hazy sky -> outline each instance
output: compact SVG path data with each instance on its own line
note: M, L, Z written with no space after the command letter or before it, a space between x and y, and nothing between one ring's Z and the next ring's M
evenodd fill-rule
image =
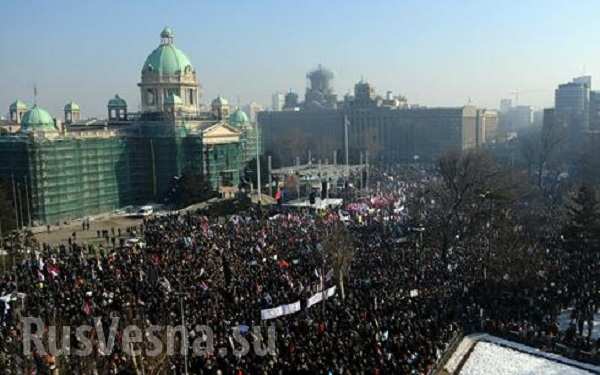
M72 98L81 105L84 116L104 116L106 101L117 92L128 101L132 111L138 109L140 70L146 57L159 44L159 32L167 24L175 31L175 43L192 61L204 90L202 101L207 102L218 94L224 95L234 103L254 101L269 105L272 92L292 89L304 94L306 72L321 63L335 72L335 92L342 97L363 75L382 95L388 90L406 95L409 102L432 106L464 105L470 98L477 105L496 108L500 99L516 89L523 90L519 103L540 106L552 106L554 86L584 72L600 78L600 2L596 0L503 0L400 0L394 1L308 0L168 1L138 0L72 1L62 0L0 0L0 113L4 113L15 97L32 102L34 82L39 87L38 103L60 118L64 104Z

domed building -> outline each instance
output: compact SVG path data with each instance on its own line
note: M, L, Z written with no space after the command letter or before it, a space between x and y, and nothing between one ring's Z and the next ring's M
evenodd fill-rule
M35 104L32 108L24 114L21 120L21 124L20 133L36 133L53 134L58 132L55 126L55 122L52 116L45 110L41 108Z
M249 119L246 113L240 109L238 108L229 116L228 120L229 124L235 127L240 128L245 125L250 123Z
M238 109L231 114L229 102L221 96L212 101L210 110L201 112L198 101L199 91L195 69L187 56L174 46L174 32L166 27L161 33L161 44L148 55L142 68L139 86L141 97L139 111L128 112L128 102L118 94L107 101L107 115L105 119L92 118L82 119L80 106L71 100L64 107L64 126L43 109L35 104L31 109L19 99L10 105L11 120L6 123L13 126L21 124L20 129L0 139L0 179L16 179L16 191L24 198L17 208L19 227L40 224L55 224L68 220L108 212L129 205L142 205L151 202L164 202L172 191L174 180L184 175L202 175L211 185L213 190L225 195L237 190L245 162L256 155L256 138L253 126L244 112Z
M72 101L71 101L65 105L64 110L64 119L66 124L69 124L80 121L81 117L80 110L80 106L76 103Z
M212 101L211 106L212 115L213 114L217 120L225 120L229 117L230 107L228 101L224 98L219 95L219 96Z
M28 110L28 105L24 102L18 99L10 105L9 108L10 121L11 121L17 124L20 124L23 116Z
M196 113L198 109L198 86L196 72L187 56L174 45L174 32L167 26L160 34L161 40L160 45L149 54L142 68L140 86L142 112L166 112L167 99L172 95L178 96L182 101L181 112Z

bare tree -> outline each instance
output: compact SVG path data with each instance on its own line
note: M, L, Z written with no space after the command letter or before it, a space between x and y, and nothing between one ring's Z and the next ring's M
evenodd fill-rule
M349 278L349 272L353 257L354 257L354 243L349 232L342 222L337 222L328 236L325 241L324 246L325 251L329 258L333 266L334 274L340 288L342 296L342 299L345 299L344 279Z
M439 180L428 187L417 201L419 206L413 207L413 217L424 217L424 224L429 234L426 238L440 248L444 259L448 249L462 243L468 242L470 238L481 239L481 234L486 231L493 216L500 214L520 193L521 178L511 175L510 171L499 165L488 153L478 150L471 150L464 152L450 152L441 157L438 162Z

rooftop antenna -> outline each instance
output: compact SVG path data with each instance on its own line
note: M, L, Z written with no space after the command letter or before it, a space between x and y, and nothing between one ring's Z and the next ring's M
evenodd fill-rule
M241 102L240 97L241 96L237 95L237 107L240 108L241 108Z

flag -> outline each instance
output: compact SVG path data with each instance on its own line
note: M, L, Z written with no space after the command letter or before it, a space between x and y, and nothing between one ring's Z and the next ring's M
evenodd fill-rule
M279 267L283 269L285 269L289 268L289 263L283 259L280 259L278 262Z
M88 301L86 301L83 306L83 311L87 316L91 315L92 311L92 306L90 302Z
M200 284L200 287L205 291L209 289L208 285L204 282L206 281L202 281Z
M58 276L59 274L59 268L55 265L48 265L47 268L48 273L54 278Z

